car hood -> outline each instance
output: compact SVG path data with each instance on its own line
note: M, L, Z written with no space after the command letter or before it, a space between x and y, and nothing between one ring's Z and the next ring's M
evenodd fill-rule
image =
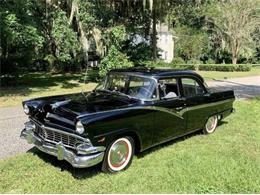
M91 93L80 93L67 96L63 96L64 100L58 101L57 101L51 106L57 110L63 110L63 111L72 113L78 115L103 111L111 110L119 108L126 107L132 104L137 102L137 100L131 99L127 97L122 96L108 93L104 92L93 92Z
M26 104L30 107L32 117L36 118L39 120L44 120L49 122L58 124L63 125L63 123L67 123L70 126L75 126L75 121L78 116L85 114L89 114L103 111L107 111L115 109L128 107L140 101L139 100L128 98L128 97L106 92L91 92L87 93L80 93L64 95L56 96L52 96L34 99L26 101L22 104Z

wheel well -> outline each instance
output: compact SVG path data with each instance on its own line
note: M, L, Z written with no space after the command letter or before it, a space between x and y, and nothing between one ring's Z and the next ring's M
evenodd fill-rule
M120 138L118 137L128 136L132 138L133 138L135 147L135 154L139 153L141 149L141 144L140 140L138 136L135 132L127 132L123 134L122 134L119 136L117 137Z

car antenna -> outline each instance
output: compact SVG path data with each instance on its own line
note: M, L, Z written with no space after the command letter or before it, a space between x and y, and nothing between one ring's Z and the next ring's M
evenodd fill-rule
M86 65L86 71L84 77L84 86L86 83L87 76L88 70L88 65ZM85 98L88 102L88 98L85 94L83 90L83 88L81 88L81 93Z

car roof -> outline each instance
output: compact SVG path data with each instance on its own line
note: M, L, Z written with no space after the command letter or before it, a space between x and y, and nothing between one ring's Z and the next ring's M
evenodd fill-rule
M117 73L132 74L139 76L153 77L158 79L163 78L174 76L194 76L199 79L203 82L204 80L200 75L193 71L187 70L182 70L168 69L164 69L146 68L130 68L126 69L114 69L109 72L113 73Z

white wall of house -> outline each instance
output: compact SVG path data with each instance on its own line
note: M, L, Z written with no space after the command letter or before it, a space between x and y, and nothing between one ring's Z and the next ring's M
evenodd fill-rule
M168 63L172 61L174 57L174 52L175 40L177 37L172 34L169 30L168 25L166 24L161 23L156 26L157 30L157 36L158 38L157 43L157 47L161 50L160 55L161 55L161 59Z
M168 63L172 61L174 57L174 39L173 35L169 32L158 32L158 35L157 46L161 51L158 53L162 56L160 58L166 62L168 62Z
M168 26L163 24L158 24L157 27L157 47L161 50L159 53L161 57L160 57L163 61L168 62L168 63L172 61L174 57L174 42L177 37L173 36L173 34L168 30ZM134 43L137 44L143 42L149 43L149 41L148 41L141 36L137 35L134 38Z

